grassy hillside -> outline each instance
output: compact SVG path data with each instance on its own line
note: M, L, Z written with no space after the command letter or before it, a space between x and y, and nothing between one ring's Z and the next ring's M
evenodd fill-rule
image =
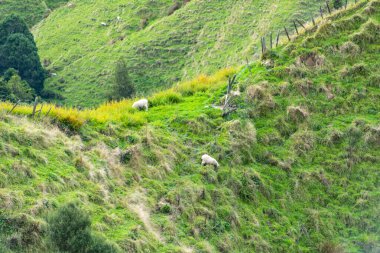
M1 103L0 141L0 252L52 252L46 236L47 226L45 218L65 202L78 201L91 214L94 230L118 244L122 252L378 252L380 248L380 227L379 221L380 187L379 161L380 153L380 104L379 67L380 0L361 2L320 22L317 27L311 27L291 43L269 52L261 60L239 69L225 69L212 76L201 76L149 97L151 107L148 112L139 112L131 109L132 100L106 104L96 109L79 110L56 107L45 118L50 106L45 104L41 117L34 120L23 116L31 113L31 106L16 107L12 115L7 114L13 105ZM232 100L239 110L225 117L221 117L222 112L211 105L222 105L228 76L237 73L237 85L243 95ZM200 158L205 152L218 159L221 166L218 170L200 165Z
M163 87L168 87L184 78L191 78L201 73L210 73L220 68L243 64L247 57L251 60L257 52L259 37L272 31L283 30L284 25L292 27L292 19L307 20L318 13L320 0L306 1L266 1L262 0L216 1L195 0L191 1L169 16L174 6L172 0L158 1L123 1L119 0L108 2L98 0L96 1L73 1L74 7L64 7L57 10L34 30L41 57L46 60L49 70L57 75L47 80L47 87L60 93L66 98L64 103L70 105L93 106L105 101L112 85L115 62L121 57L125 58L131 75L140 92L149 93Z
M68 0L25 0L21 1L17 0L2 0L0 3L0 22L7 14L17 14L23 18L28 24L28 25L32 26L42 20L43 18L48 16L53 9L58 7L64 3Z

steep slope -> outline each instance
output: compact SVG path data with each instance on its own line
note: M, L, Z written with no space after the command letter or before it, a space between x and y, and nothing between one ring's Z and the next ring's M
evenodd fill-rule
M131 109L132 100L106 104L96 109L82 110L44 107L40 118L30 119L21 116L30 114L33 108L26 106L15 107L12 115L5 113L13 107L9 104L1 104L0 141L0 250L8 252L52 252L46 237L46 215L64 203L76 200L92 215L95 230L118 244L123 252L378 252L380 248L379 206L380 202L380 129L379 42L380 24L380 0L362 1L343 12L337 12L306 31L291 43L266 53L262 59L239 70L227 69L209 77L203 76L149 97L151 107L148 112L138 112ZM228 76L236 72L241 96L232 99L237 111L225 117L214 105L222 104ZM200 165L200 156L205 153L215 156L221 165L218 170Z
M284 25L292 27L292 19L307 20L318 13L320 1L285 1L243 0L211 1L199 0L189 1L170 16L175 5L172 0L158 1L117 1L107 2L99 0L95 1L73 1L74 7L64 7L56 11L34 30L42 59L46 59L48 69L58 75L48 80L47 85L50 89L57 91L65 97L64 104L92 106L106 100L113 81L114 64L120 57L124 57L139 91L144 93L167 87L184 78L191 78L202 72L209 73L223 67L242 64L246 58L252 59L257 51L257 44L261 35L282 30Z
M50 14L51 10L52 10L58 7L63 3L67 2L67 0L25 0L21 1L17 0L4 0L0 2L0 20L5 17L9 14L16 14L20 16L27 22L30 27L34 25Z

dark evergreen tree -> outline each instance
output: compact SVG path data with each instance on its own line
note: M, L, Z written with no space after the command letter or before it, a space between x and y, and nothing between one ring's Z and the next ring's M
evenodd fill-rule
M38 55L36 46L26 35L19 33L9 35L5 43L0 46L0 73L4 73L7 69L12 68L16 69L23 80L27 81L30 86L38 93L43 89L43 85L45 77L45 73L40 62L40 59Z
M0 45L5 43L7 39L11 34L20 33L24 35L31 41L34 43L34 39L25 22L19 17L15 15L9 15L0 25Z
M117 99L128 98L132 97L135 93L135 87L129 77L127 68L124 59L119 59L116 64L115 75L115 83L113 91L113 95L112 98Z

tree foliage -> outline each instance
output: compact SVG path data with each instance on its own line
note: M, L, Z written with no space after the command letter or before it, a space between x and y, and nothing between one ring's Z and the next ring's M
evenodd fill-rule
M115 84L114 86L112 98L115 99L129 98L133 96L135 93L135 87L130 78L128 74L128 72L125 61L123 59L119 59L116 64L115 77Z
M34 92L26 82L20 78L17 71L13 69L9 69L4 75L3 80L0 80L0 100L7 100L12 102L16 102L19 100L26 102L28 102L32 101L34 96Z
M0 25L0 44L6 43L5 42L10 35L18 33L22 34L34 43L34 39L32 34L29 30L27 25L26 24L21 18L16 15L9 15Z
M43 85L45 77L45 73L42 67L38 53L38 51L32 35L23 21L16 16L12 15L0 24L0 74L4 74L9 68L13 68L17 70L21 78L27 82L38 94L43 89Z
M85 212L75 203L70 203L63 206L52 215L49 220L49 235L52 243L62 252L77 253L96 253L100 252L109 253L118 252L117 247L107 241L103 238L91 233L91 223L89 215Z

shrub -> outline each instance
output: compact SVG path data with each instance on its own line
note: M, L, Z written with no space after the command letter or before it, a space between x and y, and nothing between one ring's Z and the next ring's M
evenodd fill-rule
M69 252L86 252L89 248L89 243L91 239L90 227L91 223L90 219L87 213L86 213L75 204L71 203L61 207L54 215L50 217L49 222L50 227L49 232L50 238L53 244L57 246L60 251Z
M63 206L54 213L49 219L49 236L51 241L60 251L74 253L111 253L119 251L116 245L114 245L108 242L103 238L97 235L92 234L90 229L91 223L89 215L85 212L75 203L70 203Z

